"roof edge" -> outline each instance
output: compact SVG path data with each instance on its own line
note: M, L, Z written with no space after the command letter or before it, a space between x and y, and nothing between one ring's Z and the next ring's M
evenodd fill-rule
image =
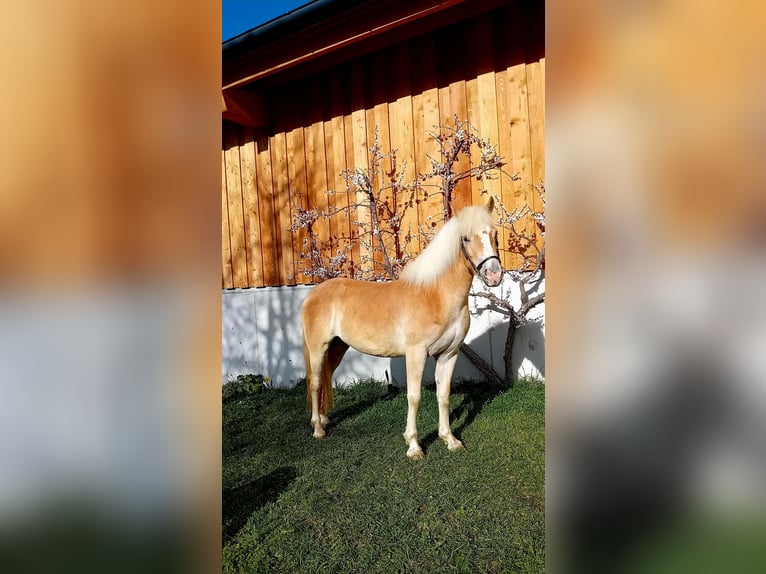
M222 47L222 52L235 52L241 45L261 41L266 42L273 38L288 34L302 28L309 22L316 22L334 14L339 13L350 7L358 5L359 1L347 0L314 0L304 5L298 7L223 42Z

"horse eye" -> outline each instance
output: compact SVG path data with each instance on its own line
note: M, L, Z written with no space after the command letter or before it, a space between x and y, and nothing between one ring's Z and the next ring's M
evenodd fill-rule
M470 240L467 236L463 236L462 239L463 242L470 242Z

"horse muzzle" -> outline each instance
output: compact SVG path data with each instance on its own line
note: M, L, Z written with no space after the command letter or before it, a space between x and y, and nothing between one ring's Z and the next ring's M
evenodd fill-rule
M477 273L487 287L496 287L502 282L503 270L498 257L493 255L480 262L476 267Z

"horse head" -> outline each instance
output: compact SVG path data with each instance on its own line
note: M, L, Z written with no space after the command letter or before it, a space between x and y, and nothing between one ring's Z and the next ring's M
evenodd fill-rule
M499 256L498 232L492 223L491 217L482 217L478 214L484 210L491 216L495 200L491 197L485 207L467 208L460 213L458 217L463 218L465 224L460 239L461 251L475 272L488 287L496 287L502 280L503 271Z

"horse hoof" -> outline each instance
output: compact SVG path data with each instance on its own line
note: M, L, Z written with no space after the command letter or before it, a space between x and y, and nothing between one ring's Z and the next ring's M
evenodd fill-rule
M324 431L320 432L316 431L313 433L313 437L318 440L324 440L326 437L326 435Z
M425 456L422 450L423 449L418 448L418 449L410 451L409 449L407 452L407 457L411 459L412 460L424 460Z
M454 443L448 444L448 450L453 451L461 450L465 450L465 448L461 441L456 440Z

